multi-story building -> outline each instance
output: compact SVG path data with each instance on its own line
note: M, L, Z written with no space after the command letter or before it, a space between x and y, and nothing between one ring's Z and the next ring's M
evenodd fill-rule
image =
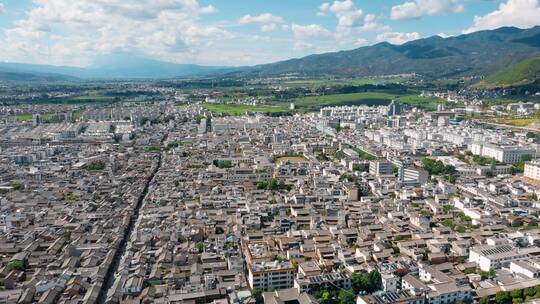
M482 271L488 271L492 269L499 269L503 267L508 267L512 261L517 261L522 260L527 258L527 254L519 252L516 248L511 245L505 244L492 246L488 245L472 247L469 252L469 262L475 262Z
M528 162L525 165L524 172L524 176L535 180L540 180L540 163L539 159L534 161Z
M248 279L249 284L252 289L255 288L265 291L275 289L284 289L293 287L294 281L294 275L296 271L291 262L287 261L282 262L276 261L258 261L251 264L249 268Z
M535 155L535 150L529 147L521 146L500 145L487 143L475 142L471 145L471 151L473 154L491 158L504 163L514 163L521 162L526 155L531 157Z
M421 185L427 182L429 176L428 172L420 168L404 168L402 174L402 183L406 184L407 185Z
M352 285L350 276L344 272L328 273L312 276L307 276L302 278L298 278L294 280L294 287L298 289L301 292L311 292L319 290L332 289L340 288L343 289L350 289Z
M392 163L387 161L372 161L369 166L369 170L370 174L378 176L383 175L389 175L393 174L393 170Z

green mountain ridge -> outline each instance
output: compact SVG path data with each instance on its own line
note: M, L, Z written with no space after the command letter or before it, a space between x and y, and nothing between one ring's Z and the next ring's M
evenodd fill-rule
M510 87L516 87L530 85L534 84L540 80L540 57L537 57L528 59L512 65L487 77L482 81L478 83L475 87L483 88Z
M453 76L488 75L510 65L535 56L540 55L540 26L527 29L522 29L511 27L507 27L446 38L435 36L409 42L402 45L395 45L385 42L352 50L321 54L264 65L257 66L245 73L256 73L260 75L273 75L294 74L307 76L322 75L331 75L353 77L389 75L414 73L436 78L453 77Z

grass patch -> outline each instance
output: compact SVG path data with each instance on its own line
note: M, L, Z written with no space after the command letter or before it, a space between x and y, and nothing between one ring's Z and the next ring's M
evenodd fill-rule
M533 115L525 117L515 117L509 116L501 117L486 119L485 121L487 122L501 124L518 127L525 127L533 123L540 123L540 114L535 114L537 115Z
M407 78L403 77L397 77L393 78L355 78L333 79L316 79L294 80L281 82L280 84L284 86L291 87L318 87L341 86L346 86L377 85L396 83L401 83L407 81Z
M74 111L73 114L73 118L77 121L78 121L82 120L84 113L83 111Z
M376 160L377 158L376 156L372 154L355 147L353 147L352 150L359 154L359 158L366 160Z
M33 115L31 114L22 114L18 115L13 115L9 117L17 120L21 122L27 122L32 120Z
M87 102L102 101L100 102L108 101L112 101L116 98L113 97L100 95L88 95L84 96L80 96L67 99L70 101L81 102Z

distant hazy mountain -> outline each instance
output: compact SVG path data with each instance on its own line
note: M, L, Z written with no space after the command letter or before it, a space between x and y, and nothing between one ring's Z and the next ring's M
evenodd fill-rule
M160 61L128 55L115 55L98 58L96 63L91 67L86 70L82 77L90 78L169 78L195 76L202 76L210 74L215 74L228 72L236 69L227 67L203 66L192 64L178 64Z
M84 69L80 68L6 63L0 63L0 79L25 79L38 79L42 78L63 80L70 77L83 79L94 78L169 78L228 74L232 76L273 76L293 73L301 75L314 76L332 75L341 76L370 76L414 73L434 77L445 77L463 75L489 75L511 65L540 55L540 27L521 29L510 27L506 27L495 30L477 32L455 37L443 38L436 36L409 42L402 45L393 45L386 42L353 50L307 56L307 57L251 67L234 68L228 67L213 67L188 64L178 64L137 57L124 54L99 58L93 66Z
M6 63L0 62L0 80L25 81L54 81L73 80L77 79L75 75L82 73L84 70L79 68L55 66L30 64L10 63Z
M290 73L297 73L305 75L322 75L327 74L345 76L367 76L412 73L416 73L429 76L440 77L456 75L468 75L489 74L512 64L535 56L540 54L540 26L529 29L521 29L510 27L505 27L494 30L477 32L456 37L442 38L438 36L413 41L400 45L394 45L385 42L352 50L316 55L269 64L257 66L250 70L253 74L264 75L274 75Z
M0 80L51 80L88 79L97 78L110 79L114 78L129 79L133 79L152 78L152 79L197 76L226 73L232 71L237 71L241 68L203 66L191 64L178 64L125 55L99 57L97 61L92 67L83 68L15 63L0 63Z

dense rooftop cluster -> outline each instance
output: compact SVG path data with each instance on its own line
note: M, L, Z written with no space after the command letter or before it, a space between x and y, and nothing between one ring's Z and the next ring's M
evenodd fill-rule
M467 121L461 111L406 112L397 100L388 107L346 107L324 108L318 113L281 117L252 115L237 117L216 116L201 108L164 104L127 108L88 108L82 121L4 123L0 151L0 284L0 300L7 303L416 303L508 302L540 298L540 231L537 224L540 165L536 160L538 146L527 133L486 127Z

